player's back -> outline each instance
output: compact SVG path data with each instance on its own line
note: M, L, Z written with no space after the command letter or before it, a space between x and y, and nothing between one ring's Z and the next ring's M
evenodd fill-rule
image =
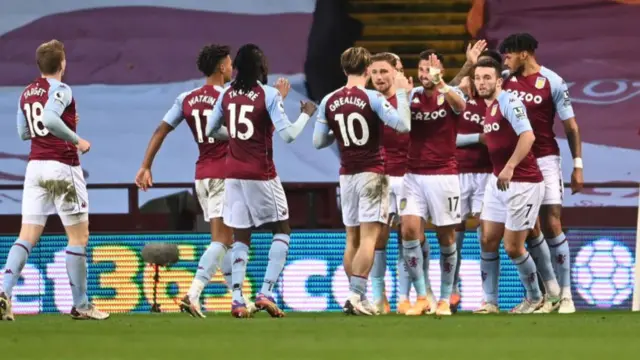
M228 142L224 140L220 140L205 136L207 122L213 111L214 105L223 89L220 87L206 85L184 94L182 102L182 110L183 116L193 135L199 149L199 156L196 165L196 179L204 179L208 178L217 179L221 179L225 177L225 161L227 153Z
M402 176L405 174L407 165L407 155L410 139L410 135L407 133L400 133L388 126L384 126L383 131L383 145L385 156L385 174L392 176ZM397 96L395 95L387 99L393 107L397 108Z
M334 133L340 151L341 163L340 175L348 175L365 172L384 173L384 150L382 144L383 129L384 124L372 107L372 97L383 97L380 93L357 86L349 88L343 87L328 95L323 101L325 105L325 116L329 127Z
M540 71L528 76L512 75L505 80L503 88L518 97L524 104L534 132L536 137L532 150L536 157L542 157L550 155L559 155L559 149L553 128L554 119L557 111L561 116L571 108L571 117L573 113L566 85L561 77L547 68L541 67Z
M408 172L417 174L436 175L444 175L457 174L456 149L456 140L458 116L447 103L444 95L436 92L429 94L421 87L413 90L410 102L411 114L411 141L408 156Z
M456 148L456 157L460 173L482 173L491 172L492 167L489 156L488 149L484 144L477 143L470 145ZM484 99L477 96L472 98L468 99L465 109L461 114L457 126L457 134L479 134L483 133L483 127L487 107Z
M66 101L67 94L70 94L69 86L56 80L47 78L38 78L27 86L21 94L19 105L22 112L26 120L31 136L31 148L29 160L48 160L57 161L68 165L75 166L79 165L79 160L77 147L73 144L56 137L45 127L42 118L45 105L51 96L62 101ZM75 132L76 130L76 116L75 101L72 97L70 102L62 114L61 118L65 125Z
M285 112L279 91L273 87L259 83L247 91L233 88L233 85L224 92L221 105L226 126L229 133L229 139L228 154L226 160L226 178L234 179L265 180L273 179L277 176L273 158L273 151L272 140L274 128L271 114Z

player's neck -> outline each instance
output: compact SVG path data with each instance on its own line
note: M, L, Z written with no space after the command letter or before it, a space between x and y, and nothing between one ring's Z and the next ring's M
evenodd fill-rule
M498 97L503 90L501 88L497 88L492 96L484 99L486 104L489 105L493 103Z
M215 73L205 79L205 84L211 86L216 86L223 87L225 82L224 81L224 75Z
M48 79L52 79L56 80L60 82L62 82L62 74L60 73L56 73L58 74L41 74L41 77Z
M355 87L359 86L362 87L366 86L367 78L364 76L349 75L347 78L347 82L345 86L348 88Z
M522 73L522 75L526 77L540 72L541 67L534 58L530 60L524 66Z
M383 96L384 95L386 99L389 99L396 95L396 90L394 86L391 86L387 91L383 92Z

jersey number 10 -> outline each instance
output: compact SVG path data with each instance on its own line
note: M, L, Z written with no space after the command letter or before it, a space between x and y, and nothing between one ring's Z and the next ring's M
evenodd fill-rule
M48 135L49 131L44 125L42 118L44 108L42 104L38 102L34 102L33 104L25 103L23 107L24 114L26 118L30 133L32 138L38 136L43 137Z
M353 112L355 113L351 113L347 116L346 125L345 123L344 114L335 114L334 118L338 122L342 139L345 147L349 147L352 143L358 146L364 145L368 142L369 138L369 129L365 118L361 114ZM354 128L355 121L359 123L362 130L362 133L360 137L356 136Z

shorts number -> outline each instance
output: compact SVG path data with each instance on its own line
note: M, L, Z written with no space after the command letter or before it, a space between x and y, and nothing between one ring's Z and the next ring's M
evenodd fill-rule
M248 113L251 113L254 109L254 105L240 105L239 113L236 118L236 104L232 103L228 105L229 117L229 134L231 138L237 138L241 140L245 140L249 139L253 136L254 132L254 127L252 122L246 117ZM246 127L246 131L242 132L237 130L237 124L244 124Z
M207 109L202 111L202 115L206 118L204 125L202 123L199 110L193 109L191 115L194 118L197 138L197 143L204 143L203 131L209 121L209 117L210 117L213 111L211 109ZM214 143L215 139L211 137L208 137L207 140L208 143Z
M527 209L525 217L529 217L533 204L526 204L526 207Z
M349 147L352 141L356 146L361 146L366 144L369 139L369 131L367 123L365 118L361 114L357 113L351 113L347 116L346 127L345 125L344 114L335 114L335 120L338 122L341 134L345 147ZM354 121L359 123L362 130L362 135L359 139L356 135L354 129Z
M459 200L459 196L454 196L456 197L448 197L449 211L450 212L452 212L457 211Z
M44 125L42 119L43 110L43 106L40 102L35 102L31 104L27 103L24 104L23 109L27 122L30 132L32 138L38 136L44 137L48 135L49 131Z

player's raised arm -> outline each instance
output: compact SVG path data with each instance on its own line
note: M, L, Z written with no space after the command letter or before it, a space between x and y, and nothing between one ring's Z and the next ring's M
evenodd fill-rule
M367 94L369 98L370 105L374 111L386 125L401 133L408 133L411 129L411 115L409 105L409 94L412 90L412 83L401 73L397 73L395 80L397 103L397 109L393 107L381 93L373 90L367 90Z
M575 116L566 82L556 74L554 73L548 75L551 89L551 93L556 111L559 117L563 122L565 132L572 156L574 160L574 169L571 178L571 188L573 194L582 191L584 181L583 176L583 168L581 139L578 125Z
M21 139L25 141L31 139L31 133L28 125L27 120L20 106L20 101L19 101L16 120L17 120L17 127L18 133Z
M276 88L264 86L266 98L266 103L269 114L276 130L280 136L285 142L290 143L296 139L302 131L309 120L311 115L315 112L316 106L313 102L309 101L301 103L301 113L298 118L294 123L291 123L288 118L285 111L282 96Z
M472 70L480 55L486 48L487 44L486 40L478 40L475 44L471 45L471 43L468 44L466 52L466 60L463 66L459 72L449 83L449 85L454 86L459 85L464 77L468 77L471 73Z
M514 96L507 96L499 97L499 106L505 118L509 121L519 138L514 152L505 166L513 169L524 159L529 152L535 140L535 137L523 103Z
M316 122L314 127L313 140L313 144L316 149L321 149L330 146L335 140L335 136L329 127L326 119L325 112L327 99L330 98L328 94L321 102L318 113Z
M61 118L64 111L70 104L72 100L72 93L70 88L66 84L58 83L50 87L48 100L44 107L42 120L44 125L54 136L77 145L80 139L64 122Z

